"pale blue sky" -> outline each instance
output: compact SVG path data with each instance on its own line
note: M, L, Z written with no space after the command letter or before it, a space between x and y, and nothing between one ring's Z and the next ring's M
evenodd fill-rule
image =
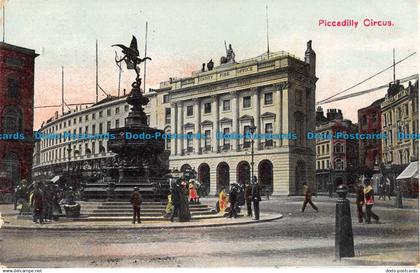
M344 89L360 80L377 72L392 63L392 47L396 48L397 60L416 50L418 13L417 2L413 0L393 1L389 0L371 1L311 1L295 0L291 1L231 0L188 1L164 0L143 1L125 0L115 1L104 0L8 0L6 6L6 42L35 49L40 55L36 61L35 105L60 103L61 65L66 69L66 102L95 101L95 40L99 39L100 71L100 86L116 95L118 80L117 70L114 61L114 48L109 47L115 43L129 44L132 33L139 39L139 47L143 48L145 21L149 22L148 55L154 60L148 64L148 87L157 87L159 82L172 77L188 76L192 70L199 70L202 64L212 58L216 62L224 53L224 39L232 44L238 60L253 57L266 51L265 4L269 5L270 50L275 51L284 50L303 58L307 40L313 40L313 47L317 54L317 100ZM318 19L339 20L350 19L361 20L365 18L394 21L395 27L370 28L362 27L360 22L358 28L330 28L318 27ZM324 106L342 108L346 117L355 120L357 116L357 109L368 105L375 99L384 95L384 91L369 95ZM403 77L417 73L416 59L412 58L397 68L397 76ZM361 86L356 91L388 83L393 78L391 71ZM35 129L39 126L42 120L54 113L54 109L36 110ZM128 87L133 73L124 72L122 84Z

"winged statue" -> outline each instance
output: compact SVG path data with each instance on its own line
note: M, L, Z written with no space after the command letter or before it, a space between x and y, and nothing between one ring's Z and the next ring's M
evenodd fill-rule
M116 46L121 48L124 55L121 59L116 59L117 66L118 65L124 60L127 66L127 69L133 69L135 70L137 75L137 79L141 78L140 77L140 69L139 64L147 60L153 60L149 57L141 58L139 56L139 52L136 38L133 34L131 42L129 47L126 46L121 44L115 44L111 46Z

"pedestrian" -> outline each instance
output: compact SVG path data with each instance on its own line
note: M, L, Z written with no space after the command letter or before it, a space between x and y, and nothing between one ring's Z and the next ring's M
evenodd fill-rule
M269 200L270 191L269 186L266 186L265 189L266 200Z
M366 210L367 220L366 219L367 224L371 224L371 218L374 218L377 224L378 222L379 224L379 218L376 214L372 212L372 208L374 204L374 193L373 189L371 185L371 181L368 179L365 180L365 184L364 193Z
M328 182L328 188L329 198L332 198L333 196L333 184L331 180Z
M192 179L189 183L189 202L192 203L198 203L198 196L196 188L193 180Z
M141 223L140 216L140 212L142 201L142 197L139 191L139 189L138 187L134 187L134 190L131 196L131 202L133 210L133 218L132 223L135 224L137 218L137 223Z
M388 195L389 200L391 200L391 181L387 176L385 179L385 190L387 197ZM385 196L384 199L385 201Z
M180 199L181 195L179 185L177 184L175 184L171 192L171 199L173 207L170 219L171 222L175 221L174 220L175 215L179 216L180 209L180 205L181 201Z
M219 209L219 213L224 214L227 207L228 201L228 197L226 192L225 187L222 187L219 193L218 205Z
M19 185L16 185L13 189L14 192L13 196L14 210L17 210L18 201Z
M367 218L366 217L365 213L363 211L363 207L365 203L364 196L364 188L362 184L360 184L357 189L356 194L356 198L357 212L359 223L363 223L363 219Z
M252 187L250 183L249 182L246 184L245 191L245 200L247 208L247 215L248 217L252 217Z
M232 186L230 191L229 194L229 201L230 205L229 216L227 217L232 218L232 217L237 218L238 216L236 210L236 205L238 198L238 194L237 190L235 186Z
M45 222L49 222L52 220L53 208L53 194L51 189L51 185L47 183L45 186L44 195L44 207L43 214L44 220Z
M379 200L383 199L385 202L385 182L383 180L382 175L379 179L379 195L378 200ZM373 188L372 189L373 191Z
M259 220L260 218L259 202L261 201L261 188L259 184L256 176L254 176L253 179L252 194L252 198L254 210L254 220Z
M33 222L36 223L43 224L43 206L44 198L43 193L38 183L34 184L34 189L32 193L30 203L33 208Z
M307 204L309 203L312 207L317 213L319 211L317 207L312 201L312 193L310 188L306 182L303 183L304 202L302 207L302 211L303 213L305 209Z
M167 197L168 202L164 212L164 216L165 218L169 218L171 215L174 207L172 203L172 193L169 193Z
M178 217L180 222L187 222L191 220L191 214L189 208L189 204L188 200L189 194L189 190L187 187L186 181L184 179L181 183L180 192L180 204Z

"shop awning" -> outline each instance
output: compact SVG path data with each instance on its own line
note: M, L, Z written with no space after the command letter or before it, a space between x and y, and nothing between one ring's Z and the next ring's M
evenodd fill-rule
M418 161L414 161L416 162L411 162L397 178L397 180L405 179L418 178Z

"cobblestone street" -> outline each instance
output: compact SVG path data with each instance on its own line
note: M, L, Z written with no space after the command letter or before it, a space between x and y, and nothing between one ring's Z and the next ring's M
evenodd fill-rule
M271 222L237 226L171 229L129 230L66 231L62 230L0 230L0 263L9 267L90 267L94 266L109 267L137 266L154 267L186 267L239 266L287 266L331 265L335 266L352 264L367 265L414 265L418 263L418 212L416 208L404 209L395 209L388 206L392 201L374 207L374 211L381 217L381 224L358 224L354 205L352 205L352 218L356 257L343 260L339 262L334 261L334 247L335 199L324 197L318 197L313 200L321 210L318 214L309 207L304 213L300 212L301 204L300 196L262 201L262 212L280 213L284 215L283 219ZM412 200L412 204L416 205L416 200ZM226 219L232 222L236 219Z

